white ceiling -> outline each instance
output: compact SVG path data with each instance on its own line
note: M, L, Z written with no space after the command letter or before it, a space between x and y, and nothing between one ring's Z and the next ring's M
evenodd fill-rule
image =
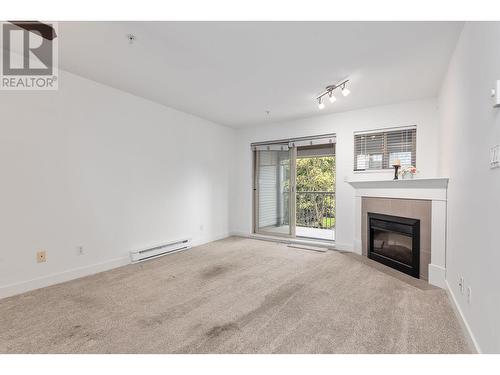
M463 23L459 22L60 22L59 27L60 68L166 105L228 126L239 127L324 114L427 97L436 96ZM334 83L346 77L350 79L351 95L345 98L340 95L334 105L327 102L325 110L319 111L315 98L328 84ZM126 36L129 32L136 35L136 41L130 45Z

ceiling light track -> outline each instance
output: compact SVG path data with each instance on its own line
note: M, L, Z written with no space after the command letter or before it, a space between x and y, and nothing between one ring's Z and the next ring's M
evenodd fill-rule
M318 108L320 109L324 109L325 105L323 101L323 97L327 95L330 102L333 103L337 100L335 96L334 95L334 91L338 88L340 88L343 96L348 96L350 93L350 91L346 86L349 81L350 80L346 79L336 84L326 86L325 91L320 94L315 98L318 102Z

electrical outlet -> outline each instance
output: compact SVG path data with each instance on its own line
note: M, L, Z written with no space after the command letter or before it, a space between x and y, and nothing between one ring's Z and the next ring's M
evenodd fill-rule
M76 251L78 256L79 255L84 255L84 250L83 246L77 246Z
M458 283L461 294L465 293L464 292L464 280L463 276L460 276L459 279L459 283Z
M38 251L36 255L37 259L37 263L41 263L46 262L46 251L42 250L40 251Z
M469 305L471 302L471 287L468 287L467 290L467 301Z

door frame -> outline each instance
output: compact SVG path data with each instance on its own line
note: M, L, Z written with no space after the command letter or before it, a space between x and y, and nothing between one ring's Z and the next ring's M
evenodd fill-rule
M290 176L289 209L289 215L290 237L296 238L296 167L297 151L297 147L293 146L290 150Z
M259 229L257 221L259 214L259 191L258 187L259 173L259 161L260 153L257 151L252 151L253 155L253 206L252 225L253 233L257 234L290 238L295 238L296 208L294 203L296 198L296 189L295 185L296 181L296 156L297 154L296 147L289 147L289 159L290 167L289 165L290 174L289 203L288 201L289 207L288 211L289 213L288 223L289 229L288 234L284 233L266 231Z
M335 156L337 155L336 150L336 140L337 136L334 132L333 134L329 134L310 136L291 139L287 139L264 142L251 143L252 148L261 145L288 143L289 145L290 174L289 223L289 234L284 233L268 232L259 230L257 220L259 216L259 198L258 185L259 173L258 169L259 161L259 152L252 149L252 160L253 164L252 173L252 187L253 191L252 197L253 201L252 206L252 233L262 235L295 239L302 239L296 236L296 222L297 218L296 203L297 196L296 187L296 175L297 149L299 146L294 144L297 142L311 142L311 146L315 140L322 140L325 138L331 138L330 143L334 143L335 151ZM334 173L336 177L337 170L337 161L335 157ZM337 190L336 186L337 179L336 179L334 188L335 198ZM335 221L335 229L337 226L337 221Z

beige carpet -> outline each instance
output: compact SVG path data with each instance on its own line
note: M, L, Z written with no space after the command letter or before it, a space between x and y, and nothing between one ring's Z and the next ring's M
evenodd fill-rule
M7 353L463 353L469 350L445 292L420 281L408 283L412 278L387 272L383 266L372 266L371 262L352 255L333 251L324 253L290 248L285 245L233 237L140 264L128 266L0 301L0 352Z

